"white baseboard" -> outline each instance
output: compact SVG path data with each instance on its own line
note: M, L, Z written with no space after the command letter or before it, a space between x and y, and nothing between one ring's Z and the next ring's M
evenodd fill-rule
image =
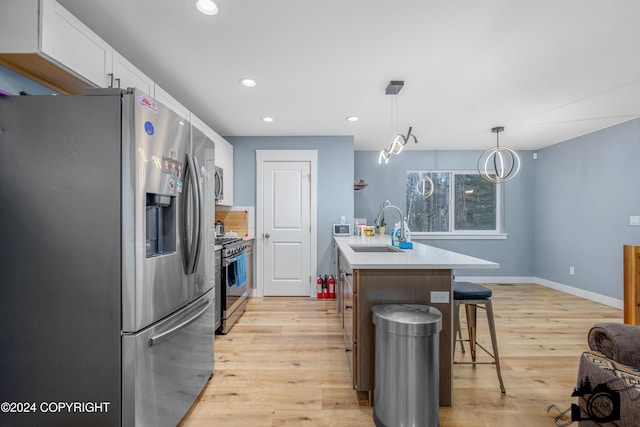
M516 284L524 284L531 283L540 284L537 282L539 279L535 277L513 276L494 276L496 277L488 276L460 276L456 275L455 280L458 281L466 281L470 282L481 283Z
M559 283L536 277L502 277L498 276L494 277L488 276L456 276L456 281L466 281L480 283L487 283L508 284L506 283L521 284L532 283L540 285L583 298L623 310L623 300L618 299L577 288Z
M539 284L554 289L600 303L623 310L623 300L617 299L581 289L539 278L537 278Z
M265 296L261 294L258 289L254 288L252 288L248 290L248 298L253 298L253 297L257 298Z

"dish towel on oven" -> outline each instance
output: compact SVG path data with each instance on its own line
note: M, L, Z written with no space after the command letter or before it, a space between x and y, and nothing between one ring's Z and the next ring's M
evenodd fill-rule
M245 285L247 278L246 253L243 253L237 257L235 264L236 272L236 279L235 283L236 287L240 287Z

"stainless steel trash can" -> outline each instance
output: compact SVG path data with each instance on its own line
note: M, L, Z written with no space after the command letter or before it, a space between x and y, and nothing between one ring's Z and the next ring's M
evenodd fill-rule
M389 304L372 306L373 322L376 327L375 338L375 380L373 417L376 427L430 427L439 426L439 333L442 328L442 313L432 306L409 304Z

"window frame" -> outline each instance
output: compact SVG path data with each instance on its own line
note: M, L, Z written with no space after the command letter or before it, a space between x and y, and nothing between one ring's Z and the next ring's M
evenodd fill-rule
M407 181L409 173L448 173L450 182L448 199L449 205L449 223L450 231L442 232L411 231L411 238L428 239L506 239L509 235L504 231L503 214L504 189L502 183L494 184L496 187L496 223L495 230L455 230L455 183L456 175L475 175L480 176L477 170L435 169L431 170L406 170L407 175L405 179L405 186ZM405 197L405 208L406 210L408 201Z

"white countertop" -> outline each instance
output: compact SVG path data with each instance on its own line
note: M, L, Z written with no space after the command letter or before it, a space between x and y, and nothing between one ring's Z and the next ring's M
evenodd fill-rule
M387 235L377 235L373 236L334 236L337 245L353 269L462 269L466 268L481 269L495 269L500 267L498 263L465 255L423 244L413 241L413 249L404 249L400 252L355 252L350 245L386 245L391 246L391 237Z

